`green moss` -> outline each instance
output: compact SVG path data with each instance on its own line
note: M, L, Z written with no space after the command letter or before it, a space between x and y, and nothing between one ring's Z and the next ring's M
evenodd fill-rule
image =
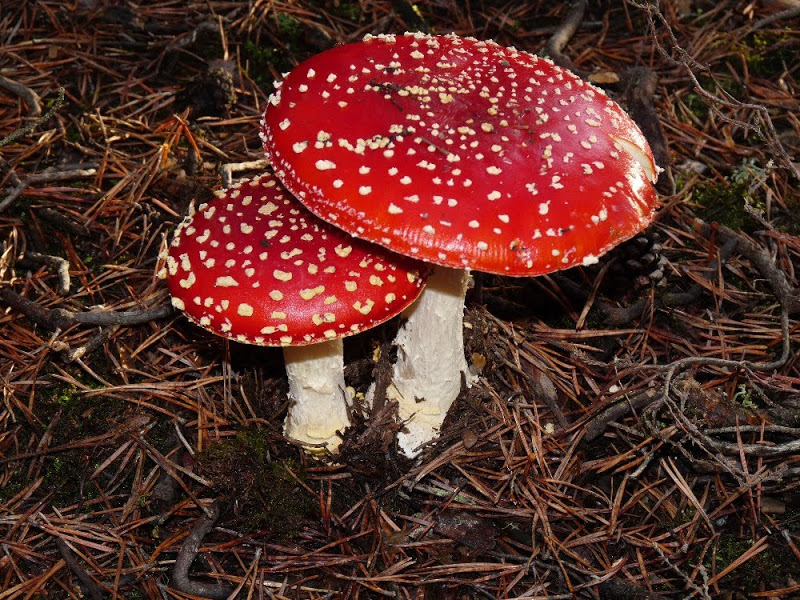
M278 30L284 39L288 38L295 41L301 34L302 22L296 18L285 13L279 13L277 16L277 24Z
M746 37L742 42L738 43L735 47L740 58L739 64L732 62L734 68L741 69L741 59L746 63L750 75L765 79L772 79L778 77L784 73L788 64L792 64L796 59L796 46L793 47L793 43L788 32L780 32L756 31Z
M352 23L361 23L364 19L360 4L355 2L343 2L333 6L330 11L335 15Z
M85 451L76 450L54 454L44 465L42 489L49 489L52 495L50 500L54 506L65 506L76 503L80 500L91 500L98 495L96 487L92 485L83 485L83 476L90 469L100 465L90 465Z
M279 47L267 46L259 46L251 40L244 43L244 56L247 60L248 74L257 84L269 90L273 81L273 72L281 73L290 71L294 65L292 53ZM302 40L303 23L296 18L285 13L279 13L276 18L276 25L280 39L287 48L299 44Z
M45 426L53 422L58 413L58 419L49 431L52 437L47 447L52 448L108 432L110 428L124 419L127 406L124 401L99 398L85 399L79 388L72 384L63 383L50 387L41 387L37 393L35 403L35 414ZM36 493L37 498L48 495L53 506L65 506L96 497L97 491L95 485L84 485L86 476L97 468L105 456L91 448L78 448L73 450L48 453L42 459L41 474L43 481ZM11 478L0 490L0 503L7 501L29 485L27 469L20 467L14 471ZM82 381L85 375L77 372L72 375L85 386L96 387L94 380ZM26 435L35 434L30 428L25 425L22 431ZM102 361L98 360L95 364L101 372Z
M4 485L0 487L0 504L6 505L9 501L26 488L25 478L21 476L19 471L16 471L12 476L11 480Z
M292 66L291 57L281 49L272 47L263 47L257 46L253 41L247 41L244 46L244 55L247 60L248 66L248 75L259 85L266 88L271 87L273 79L272 70L279 72L285 72L291 70Z
M694 115L699 119L703 119L707 116L708 110L708 104L706 100L697 93L693 92L687 93L684 98L684 103Z
M726 94L734 98L742 98L745 90L741 84L731 76L716 74L713 78L709 76L703 75L698 76L698 80L703 90L713 95L721 97L725 97ZM683 101L696 117L703 120L707 117L708 113L710 100L697 91L693 91L686 94Z
M727 576L727 580L735 580L737 585L743 587L746 594L760 590L763 584L786 581L787 577L794 579L800 578L800 566L791 552L785 552L773 545L769 545L767 549L761 552L744 563ZM743 539L733 534L723 533L715 549L716 573L720 572L731 564L754 545L754 539ZM710 572L712 560L710 553L705 560L705 566Z
M748 193L748 184L743 181L735 181L723 180L721 181L705 181L698 184L693 190L692 199L703 208L698 216L709 222L716 221L732 229L751 232L757 228L757 224L745 209L745 204Z
M746 384L740 384L737 389L733 397L733 401L739 403L743 408L752 409L756 409L757 405L753 397L753 394Z
M53 400L62 408L69 410L75 407L77 400L77 388L72 385L58 386L54 391L54 395Z
M198 457L202 472L213 480L218 491L236 501L236 516L240 522L239 526L249 530L267 529L284 539L290 539L302 529L303 525L319 518L317 503L302 487L291 473L299 474L298 466L291 461L271 460L265 432L259 429L247 429L240 432L234 437L213 445Z

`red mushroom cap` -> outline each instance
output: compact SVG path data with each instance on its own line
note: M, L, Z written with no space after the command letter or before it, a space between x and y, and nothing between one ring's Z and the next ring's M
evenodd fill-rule
M263 144L279 178L312 212L350 233L407 255L441 265L514 275L534 275L596 261L596 257L644 228L653 219L657 196L651 184L658 171L644 136L623 110L600 90L548 60L521 51L469 38L407 34L366 37L363 41L334 48L305 61L286 77L268 105L262 125Z
M202 205L180 225L168 251L164 272L174 305L200 326L217 334L244 343L269 346L305 345L355 334L392 318L417 298L423 288L425 277L419 273L420 263L351 237L316 218L292 197L271 174L244 181L220 192L212 202Z

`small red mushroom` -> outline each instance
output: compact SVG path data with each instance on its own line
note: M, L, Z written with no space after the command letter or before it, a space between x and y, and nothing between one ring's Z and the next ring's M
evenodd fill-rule
M306 442L326 445L333 451L340 441L337 433L348 426L347 398L343 376L342 338L378 325L396 315L417 298L425 282L418 269L419 263L355 239L317 219L292 197L271 174L237 183L189 215L178 228L165 259L162 275L166 278L173 304L195 323L216 334L243 343L266 346L283 346L289 382L291 403L285 426L285 435Z
M644 228L654 217L657 200L652 184L659 172L645 138L635 124L605 93L546 59L489 42L449 35L404 34L374 36L318 54L294 69L271 98L262 123L262 141L279 178L316 215L353 235L437 265L426 291L397 339L400 350L390 394L399 400L402 419L414 415L400 444L408 455L435 435L466 374L462 337L463 298L469 269L516 276L531 276L596 262L597 257ZM442 353L442 343L458 346Z

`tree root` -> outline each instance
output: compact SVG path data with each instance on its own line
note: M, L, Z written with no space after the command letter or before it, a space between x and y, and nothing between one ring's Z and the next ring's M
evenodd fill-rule
M59 286L58 293L64 295L68 293L70 289L71 281L69 271L69 263L66 259L56 256L46 255L31 251L28 251L16 265L27 268L44 264L55 269L59 279Z

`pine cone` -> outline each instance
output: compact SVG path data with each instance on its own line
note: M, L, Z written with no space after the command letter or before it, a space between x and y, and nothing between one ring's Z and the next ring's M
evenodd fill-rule
M633 285L635 289L640 289L654 284L660 287L666 284L665 275L666 260L661 254L660 233L650 230L642 233L613 249L608 254L606 260L612 261L607 277L614 285Z

